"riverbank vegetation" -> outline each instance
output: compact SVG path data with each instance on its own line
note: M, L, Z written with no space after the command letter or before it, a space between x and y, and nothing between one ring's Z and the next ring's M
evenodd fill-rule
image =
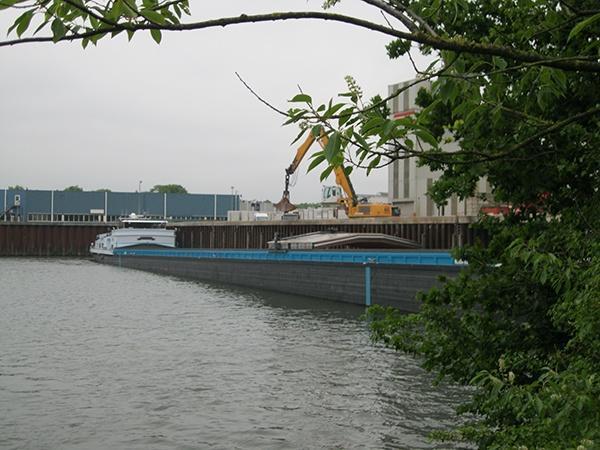
M458 429L438 434L437 438L473 442L481 448L570 448L583 449L600 447L600 9L596 0L537 0L480 2L467 0L364 0L382 12L383 22L376 23L330 11L339 1L325 1L325 11L291 12L235 16L184 24L182 19L189 11L188 1L2 0L2 7L22 9L12 28L18 37L0 43L0 47L31 42L78 40L84 46L121 33L149 32L158 43L163 33L266 21L316 19L336 21L390 36L389 57L412 61L414 50L433 56L430 67L415 67L421 81L431 81L431 89L419 95L420 113L392 121L385 113L385 99L364 100L356 82L348 77L348 90L328 102L317 102L305 91L293 97L287 123L301 125L301 135L325 129L330 138L327 147L314 155L311 167L324 166L322 177L328 176L336 165L374 170L396 160L414 157L442 174L429 193L441 205L454 195L464 198L475 194L477 181L484 178L490 183L495 201L504 205L505 217L481 219L479 226L489 229L492 239L488 246L458 249L455 256L470 263L462 274L423 296L421 313L409 316L376 307L369 312L374 337L395 348L421 356L423 365L441 378L476 387L474 395L460 410L478 418ZM26 36L33 23L38 31L48 29L50 36ZM459 141L458 151L444 151L444 142ZM409 85L388 97L400 95Z

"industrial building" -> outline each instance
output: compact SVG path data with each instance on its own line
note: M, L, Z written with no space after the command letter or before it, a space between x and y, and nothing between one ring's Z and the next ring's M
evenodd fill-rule
M38 222L83 223L99 223L116 222L121 217L127 216L132 213L141 214L153 218L162 218L177 221L226 220L228 211L239 209L240 195L218 194L167 194L144 192L73 192L69 191L0 189L0 203L3 207L0 211L0 221L34 223Z
M397 159L388 166L388 191L390 203L400 208L401 216L427 217L438 216L477 216L482 206L488 206L483 197L492 197L490 185L485 178L480 179L474 197L461 200L454 196L450 198L447 205L438 207L427 194L428 190L441 175L441 171L431 171L429 166L417 166L417 157L402 159ZM420 88L430 89L431 85L430 81L423 81L410 87L399 95L391 99L388 104L393 118L401 118L413 114L419 110L415 100ZM389 95L412 84L414 79L388 86ZM445 151L457 151L459 146L457 142L452 142L441 146ZM423 148L427 148L428 144L421 142L420 144Z

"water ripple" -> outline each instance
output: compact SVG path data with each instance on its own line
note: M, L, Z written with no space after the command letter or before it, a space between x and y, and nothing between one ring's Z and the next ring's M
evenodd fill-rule
M428 432L454 424L452 406L465 394L452 387L432 388L431 379L413 359L371 344L364 324L359 318L362 308L284 295L204 284L76 260L0 259L0 310L0 405L0 447L14 449L253 449L292 449L437 448L427 438Z

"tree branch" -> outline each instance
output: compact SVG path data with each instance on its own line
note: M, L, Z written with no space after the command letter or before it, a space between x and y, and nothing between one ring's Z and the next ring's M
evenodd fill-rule
M537 140L545 136L557 131L566 126L572 123L591 116L600 113L600 106L597 106L588 110L575 115L561 121L557 122L550 126L533 135L521 142L513 146L507 150L497 155L492 156L489 160L499 160L519 150Z
M395 8L399 9L405 13L414 20L428 33L433 36L438 36L436 32L430 26L425 20L408 8L403 5L398 1L392 1Z
M70 0L61 0L66 4L94 18L100 22L110 26L115 26L113 27L119 26L117 23L106 19L102 16L94 12L90 9L74 1Z
M265 100L256 93L245 81L240 75L237 71L235 74L243 85L245 86L247 90L251 92L259 101L267 106L267 107L281 115L288 117L289 117L289 114L277 108Z
M414 32L418 31L418 27L409 19L401 13L396 9L381 0L361 0L365 3L372 5L385 12L386 12L393 17L399 20L409 31Z
M566 61L539 54L516 49L510 47L485 44L466 40L462 37L446 38L431 35L420 31L412 32L407 32L391 29L383 25L354 17L331 13L311 11L301 12L277 12L265 14L235 16L184 24L120 24L115 27L110 27L80 34L73 34L62 37L59 41L74 41L101 34L127 30L131 31L150 30L154 29L164 31L189 31L240 24L315 19L349 24L393 37L410 41L430 46L439 50L446 50L483 55L498 56L520 62L538 63L543 66L552 67L564 70L600 73L600 62L585 60L572 60ZM36 42L51 42L53 37L39 37L37 38L25 38L0 42L0 47Z

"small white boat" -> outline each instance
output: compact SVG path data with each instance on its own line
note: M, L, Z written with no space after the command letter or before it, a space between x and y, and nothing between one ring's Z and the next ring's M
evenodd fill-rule
M161 220L149 219L132 214L128 217L120 220L121 224L120 228L115 228L107 233L99 234L94 242L90 245L90 253L96 255L113 255L114 249L140 247L146 248L150 247L175 248L175 229L167 229L167 220Z

